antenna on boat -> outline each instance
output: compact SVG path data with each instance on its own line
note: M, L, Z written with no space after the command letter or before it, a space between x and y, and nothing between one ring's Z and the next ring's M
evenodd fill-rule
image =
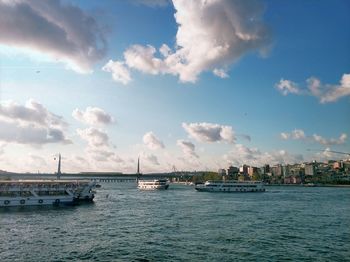
M61 176L61 154L59 153L58 163L57 178L59 180Z

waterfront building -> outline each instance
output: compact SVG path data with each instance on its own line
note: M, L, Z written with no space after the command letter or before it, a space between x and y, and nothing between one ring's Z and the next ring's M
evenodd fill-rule
M219 169L218 172L219 176L226 176L227 174L225 169Z
M239 168L239 173L244 175L244 176L248 175L248 166L246 165L244 165Z
M239 169L238 167L230 166L227 170L227 175L231 178L229 179L236 180L238 179Z
M249 166L247 172L249 177L252 178L255 172L256 174L258 172L258 168L256 167Z
M314 176L316 173L316 169L314 163L309 163L311 164L305 164L305 175L310 176Z
M272 175L278 177L282 176L283 172L282 166L283 165L279 164L278 165L271 167L271 171Z

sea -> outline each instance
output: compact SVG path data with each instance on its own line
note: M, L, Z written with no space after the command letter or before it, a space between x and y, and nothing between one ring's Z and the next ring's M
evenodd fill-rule
M70 207L29 207L0 209L0 261L182 261L350 261L350 188L328 187L268 186L265 193L222 193L196 192L193 186L171 184L167 191L139 191L134 183L101 183L102 187L97 190L94 203Z

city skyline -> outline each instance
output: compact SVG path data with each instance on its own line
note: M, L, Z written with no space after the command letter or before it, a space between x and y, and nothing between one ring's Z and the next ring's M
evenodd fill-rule
M170 172L174 165L177 170L214 170L231 165L238 166L245 164L255 166L341 159L345 156L330 151L349 152L350 123L347 119L350 114L350 39L349 18L350 4L346 1L227 1L140 0L126 1L0 1L0 155L0 169L17 172L53 172L57 167L53 157L60 152L63 157L62 172L107 171L135 172L139 155L142 172Z

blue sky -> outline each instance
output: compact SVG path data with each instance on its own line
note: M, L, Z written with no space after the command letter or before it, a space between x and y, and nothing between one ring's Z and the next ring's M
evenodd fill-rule
M233 165L287 164L314 160L323 161L344 157L328 151L349 152L350 78L350 5L348 1L218 1L150 0L116 1L21 1L16 2L0 1L0 169L33 172L53 172L56 164L52 157L59 152L64 156L63 171L68 172L93 171L112 171L135 172L137 156L141 157L143 172L169 172L175 167L179 170L215 170Z

